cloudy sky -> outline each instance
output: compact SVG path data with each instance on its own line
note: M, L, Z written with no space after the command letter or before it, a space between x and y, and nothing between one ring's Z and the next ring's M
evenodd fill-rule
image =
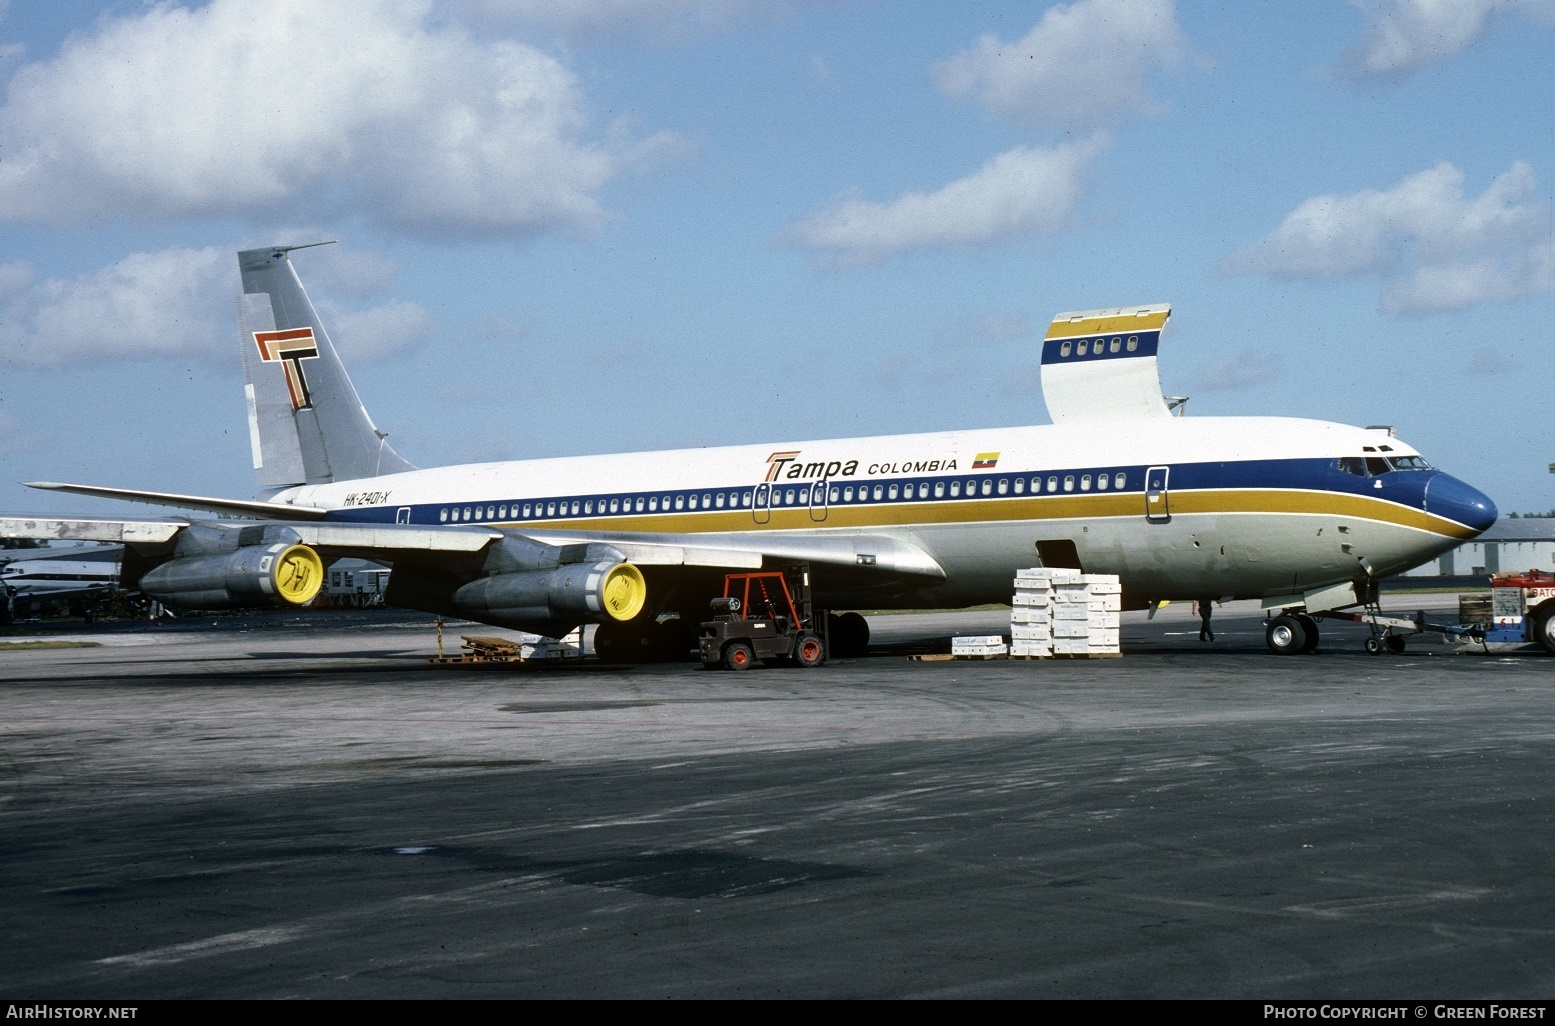
M1139 303L1174 304L1161 361L1165 390L1190 397L1188 415L1274 414L1393 426L1437 464L1487 490L1505 512L1555 507L1554 313L1555 0L1314 0L1301 4L1116 0L959 4L838 0L229 0L60 4L12 0L0 27L0 510L99 512L144 509L28 491L17 483L41 478L240 497L253 494L234 308L237 248L340 239L294 258L378 423L415 464L1047 422L1037 377L1038 343L1054 312Z

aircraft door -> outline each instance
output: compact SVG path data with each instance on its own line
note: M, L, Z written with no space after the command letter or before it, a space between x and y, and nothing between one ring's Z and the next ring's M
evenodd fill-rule
M825 521L827 517L829 496L829 481L824 479L813 484L811 488L809 509L811 521L820 522Z
M1169 476L1169 466L1150 467L1146 472L1145 487L1145 508L1147 521L1158 523L1170 521L1168 480Z
M401 507L397 509L395 524L409 524L411 515L411 507Z
M772 486L767 483L760 483L755 488L752 509L754 521L759 524L765 524L769 522L772 497Z

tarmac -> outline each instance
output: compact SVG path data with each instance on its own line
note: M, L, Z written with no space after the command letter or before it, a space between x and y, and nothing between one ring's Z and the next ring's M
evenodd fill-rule
M694 665L527 670L437 667L430 617L384 611L100 625L50 637L95 647L0 649L0 989L6 999L605 997L1541 998L1555 994L1555 899L1548 854L1555 827L1555 659L1413 638L1403 656L1366 656L1360 628L1327 625L1317 654L1279 657L1267 653L1257 607L1232 602L1215 615L1216 641L1201 643L1187 606L1124 615L1122 660L909 662L909 653L947 649L950 635L1000 632L1007 610L874 617L871 655L822 667L708 671ZM1456 596L1389 597L1390 610L1432 603L1447 621ZM462 633L498 633L480 625L449 625L448 650Z

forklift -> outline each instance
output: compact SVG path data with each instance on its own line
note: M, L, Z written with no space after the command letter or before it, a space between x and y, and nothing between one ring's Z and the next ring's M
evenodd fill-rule
M823 628L818 630L816 624L825 622L824 614L818 621L811 604L808 567L800 567L793 576L777 571L726 574L723 595L712 600L713 619L699 625L699 649L705 669L747 670L759 660L770 665L796 665L807 668L820 665L826 660L827 646Z

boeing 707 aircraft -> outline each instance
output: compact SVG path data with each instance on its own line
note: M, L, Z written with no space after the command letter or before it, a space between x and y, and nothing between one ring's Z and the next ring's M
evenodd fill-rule
M1161 394L1156 354L1170 308L1157 305L1059 314L1041 346L1042 387L1053 425L516 461L417 470L391 447L363 407L293 267L291 246L241 252L241 330L248 422L260 497L249 501L42 481L32 486L234 516L118 519L0 518L0 535L114 541L126 545L122 583L169 605L204 609L304 605L318 593L326 563L348 556L390 565L389 604L557 636L582 623L599 623L595 650L608 659L686 652L687 626L702 618L726 571L806 565L818 607L832 610L951 607L1009 601L1014 570L1039 564L1120 576L1128 609L1190 598L1259 599L1270 614L1269 645L1276 652L1311 650L1318 640L1314 614L1368 602L1378 579L1418 565L1487 529L1498 515L1490 500L1387 432L1304 419L1173 416ZM834 653L859 653L867 641L867 623L850 613L831 621Z

